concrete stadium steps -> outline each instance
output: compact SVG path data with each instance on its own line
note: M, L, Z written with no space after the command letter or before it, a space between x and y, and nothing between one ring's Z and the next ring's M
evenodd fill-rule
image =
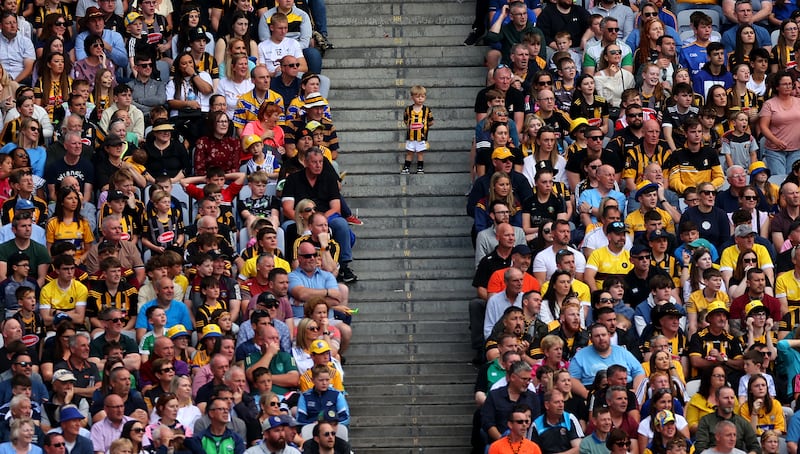
M352 417L350 432L354 451L360 454L439 454L468 451L476 370L470 363L467 303L475 295L471 283L474 267L474 254L469 236L472 220L465 214L465 193L469 187L469 151L474 131L473 101L485 78L483 49L460 44L469 32L475 5L451 0L435 3L424 0L327 0L329 35L336 48L327 52L322 71L332 80L329 97L340 142L339 167L348 174L341 189L351 207L366 224L352 228L357 236L352 267L360 280L350 286L352 306L360 309L353 319L354 340L346 355L345 380ZM434 112L435 124L430 133L431 152L426 153L425 175L399 175L404 157L403 109L410 104L409 87L419 84L427 87L427 104Z

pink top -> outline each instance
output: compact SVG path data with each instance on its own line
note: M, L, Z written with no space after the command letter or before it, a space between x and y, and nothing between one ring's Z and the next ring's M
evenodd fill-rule
M787 144L787 152L800 150L800 130L797 126L800 122L800 98L791 97L792 105L790 109L785 109L781 107L780 100L777 98L770 99L765 102L759 114L760 117L770 117L769 127L772 133L783 142ZM778 146L767 139L765 146L770 149L777 150Z
M276 125L273 129L274 135L273 139L264 139L265 146L266 145L272 146L276 150L280 147L284 147L284 133L282 128ZM259 121L253 121L246 124L241 135L244 136L254 134L263 137L265 130Z

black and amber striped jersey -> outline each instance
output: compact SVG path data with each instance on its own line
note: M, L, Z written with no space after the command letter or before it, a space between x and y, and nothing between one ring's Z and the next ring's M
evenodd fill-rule
M416 111L413 105L407 107L404 112L404 122L407 128L406 140L415 141L427 141L428 133L430 127L433 123L434 119L431 109L423 105L419 111Z

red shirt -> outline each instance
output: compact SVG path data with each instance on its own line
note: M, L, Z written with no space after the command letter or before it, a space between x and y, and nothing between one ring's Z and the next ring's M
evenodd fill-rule
M747 304L754 299L749 296L747 292L734 300L733 301L730 308L730 319L744 321L745 318L744 309ZM773 320L778 321L781 319L781 304L778 299L765 293L760 299L769 312L769 317L773 318Z

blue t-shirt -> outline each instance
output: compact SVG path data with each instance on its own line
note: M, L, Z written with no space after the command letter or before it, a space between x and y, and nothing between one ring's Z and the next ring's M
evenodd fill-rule
M622 347L618 346L612 345L610 355L606 358L601 357L594 348L590 346L582 349L570 360L569 372L572 377L580 380L582 384L587 385L592 384L598 371L608 369L609 366L617 364L625 366L628 371L628 382L631 382L635 376L644 375L644 371L640 364L633 355Z
M170 306L166 311L167 324L165 328L168 329L178 324L182 324L186 329L190 331L194 328L187 308L185 304L176 300L172 300ZM137 329L142 328L152 332L153 328L146 317L146 312L149 307L156 305L156 300L152 300L140 307L135 326Z

